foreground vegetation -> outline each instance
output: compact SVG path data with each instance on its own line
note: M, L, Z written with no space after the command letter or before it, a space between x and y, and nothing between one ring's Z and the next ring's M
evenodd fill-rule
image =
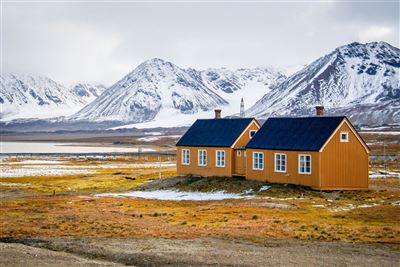
M304 187L263 183L234 178L173 178L176 174L173 167L151 168L140 167L118 168L105 168L105 163L119 164L136 162L141 163L145 159L116 159L101 160L71 160L63 164L85 167L102 165L94 174L54 176L2 178L0 188L2 195L0 210L0 237L4 239L26 237L60 237L64 236L85 237L159 237L185 239L199 237L218 237L237 238L261 242L271 239L288 239L357 242L362 243L386 243L396 246L400 245L400 200L399 179L394 178L370 180L372 190L364 191L326 192L314 191ZM222 191L253 194L258 198L215 201L168 201L126 198L96 197L95 193L128 191L134 189L151 190L151 184L157 184L156 189L170 189L186 191ZM268 190L258 191L265 185L271 186ZM159 159L146 159L146 162L154 162ZM21 186L6 186L7 182ZM170 182L160 184L159 179ZM170 183L175 179L179 182Z

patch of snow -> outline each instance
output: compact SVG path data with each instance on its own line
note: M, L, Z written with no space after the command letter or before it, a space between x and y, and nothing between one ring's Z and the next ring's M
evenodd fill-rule
M23 186L29 186L32 184L28 183L14 183L0 182L0 186L16 187Z
M155 136L164 134L161 132L145 132L144 135L154 135Z
M152 136L148 137L143 137L136 139L139 141L143 141L147 142L156 141L160 139L160 137L155 136Z
M398 206L400 206L400 201L394 201L396 202L392 202L391 205Z
M263 186L258 190L259 192L264 191L265 191L271 188L271 186L265 185Z
M90 170L82 170L70 169L48 168L47 169L41 168L2 168L1 171L1 178L10 177L14 177L35 176L61 176L65 175L86 174L91 174L96 173L96 171Z
M334 212L347 211L352 210L358 208L368 208L378 206L380 205L376 203L371 203L373 204L362 204L357 206L352 204L348 204L344 207L337 207L330 210Z
M400 172L396 171L389 171L380 170L376 171L370 171L369 174L369 178L382 178L391 177L400 178Z
M29 165L46 164L50 165L55 164L61 164L62 162L63 161L49 160L22 160L24 161L10 162L0 162L0 164L15 165Z
M213 200L236 199L247 199L256 198L253 196L238 194L228 193L224 191L204 192L187 192L172 190L158 190L156 191L135 191L124 193L110 193L98 194L95 196L102 197L130 197L137 198L156 199L161 200L184 201L184 200L191 201L208 201Z
M365 131L360 133L367 134L371 134L386 135L400 135L400 131Z
M0 142L0 152L3 153L61 153L116 153L134 153L139 151L138 147L124 147L102 146L85 146L81 144L60 143L42 142ZM154 149L148 148L142 148L142 152L146 152L155 151Z

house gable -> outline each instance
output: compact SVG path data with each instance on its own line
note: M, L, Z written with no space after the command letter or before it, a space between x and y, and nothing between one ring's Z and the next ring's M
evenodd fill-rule
M257 131L259 130L261 126L260 125L256 119L253 119L240 135L234 142L231 147L232 148L238 147L242 147L246 146L250 139L250 135L249 134L251 130L255 130Z
M326 141L322 147L320 148L319 152L323 152L325 148L327 145L342 127L345 123L349 128L350 130L363 147L367 153L370 153L370 149L369 148L350 122L346 117L345 117L341 123L340 123L336 129Z

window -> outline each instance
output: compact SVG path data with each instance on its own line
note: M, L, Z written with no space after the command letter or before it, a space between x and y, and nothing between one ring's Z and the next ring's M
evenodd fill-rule
M264 168L264 153L260 152L253 152L253 170L263 170Z
M349 133L347 132L340 132L340 142L349 142Z
M182 149L182 157L181 161L182 165L189 165L190 163L190 150L188 149Z
M257 131L255 130L250 130L249 133L249 137L250 139L254 136Z
M311 155L299 155L298 170L299 174L311 174Z
M207 151L205 150L198 150L198 166L206 166L207 164Z
M286 172L286 154L279 153L275 153L275 172Z
M237 156L240 157L241 155L241 151L239 149L237 152Z
M216 167L225 167L225 151L221 150L217 150L216 153Z

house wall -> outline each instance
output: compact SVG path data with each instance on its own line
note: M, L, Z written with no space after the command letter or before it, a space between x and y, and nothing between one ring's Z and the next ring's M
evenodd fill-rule
M298 184L308 186L315 188L319 188L319 152L311 151L288 151L274 150L252 149L246 149L247 158L246 163L247 167L246 174L246 179L272 182L277 183L283 183ZM311 174L298 174L298 154L311 154ZM286 154L287 164L287 169L285 173L275 172L275 153L282 153ZM264 152L264 170L253 170L253 152Z
M204 176L232 176L232 170L233 166L232 163L233 153L231 148L221 147L183 147L179 146L177 149L177 174L180 175L188 175L188 174ZM216 150L225 150L225 167L216 167ZM207 166L198 166L198 150L200 150L203 149L207 151ZM182 165L182 149L190 149L190 165Z
M256 122L254 119L249 125L248 127L236 141L234 144L234 148L246 146L250 139L250 131L252 130L256 130L258 131L260 127Z
M323 149L321 153L321 189L364 189L368 188L368 175L369 170L368 153L352 131L350 127L347 123L344 123L338 130ZM340 142L340 132L343 131L349 132L349 142Z

